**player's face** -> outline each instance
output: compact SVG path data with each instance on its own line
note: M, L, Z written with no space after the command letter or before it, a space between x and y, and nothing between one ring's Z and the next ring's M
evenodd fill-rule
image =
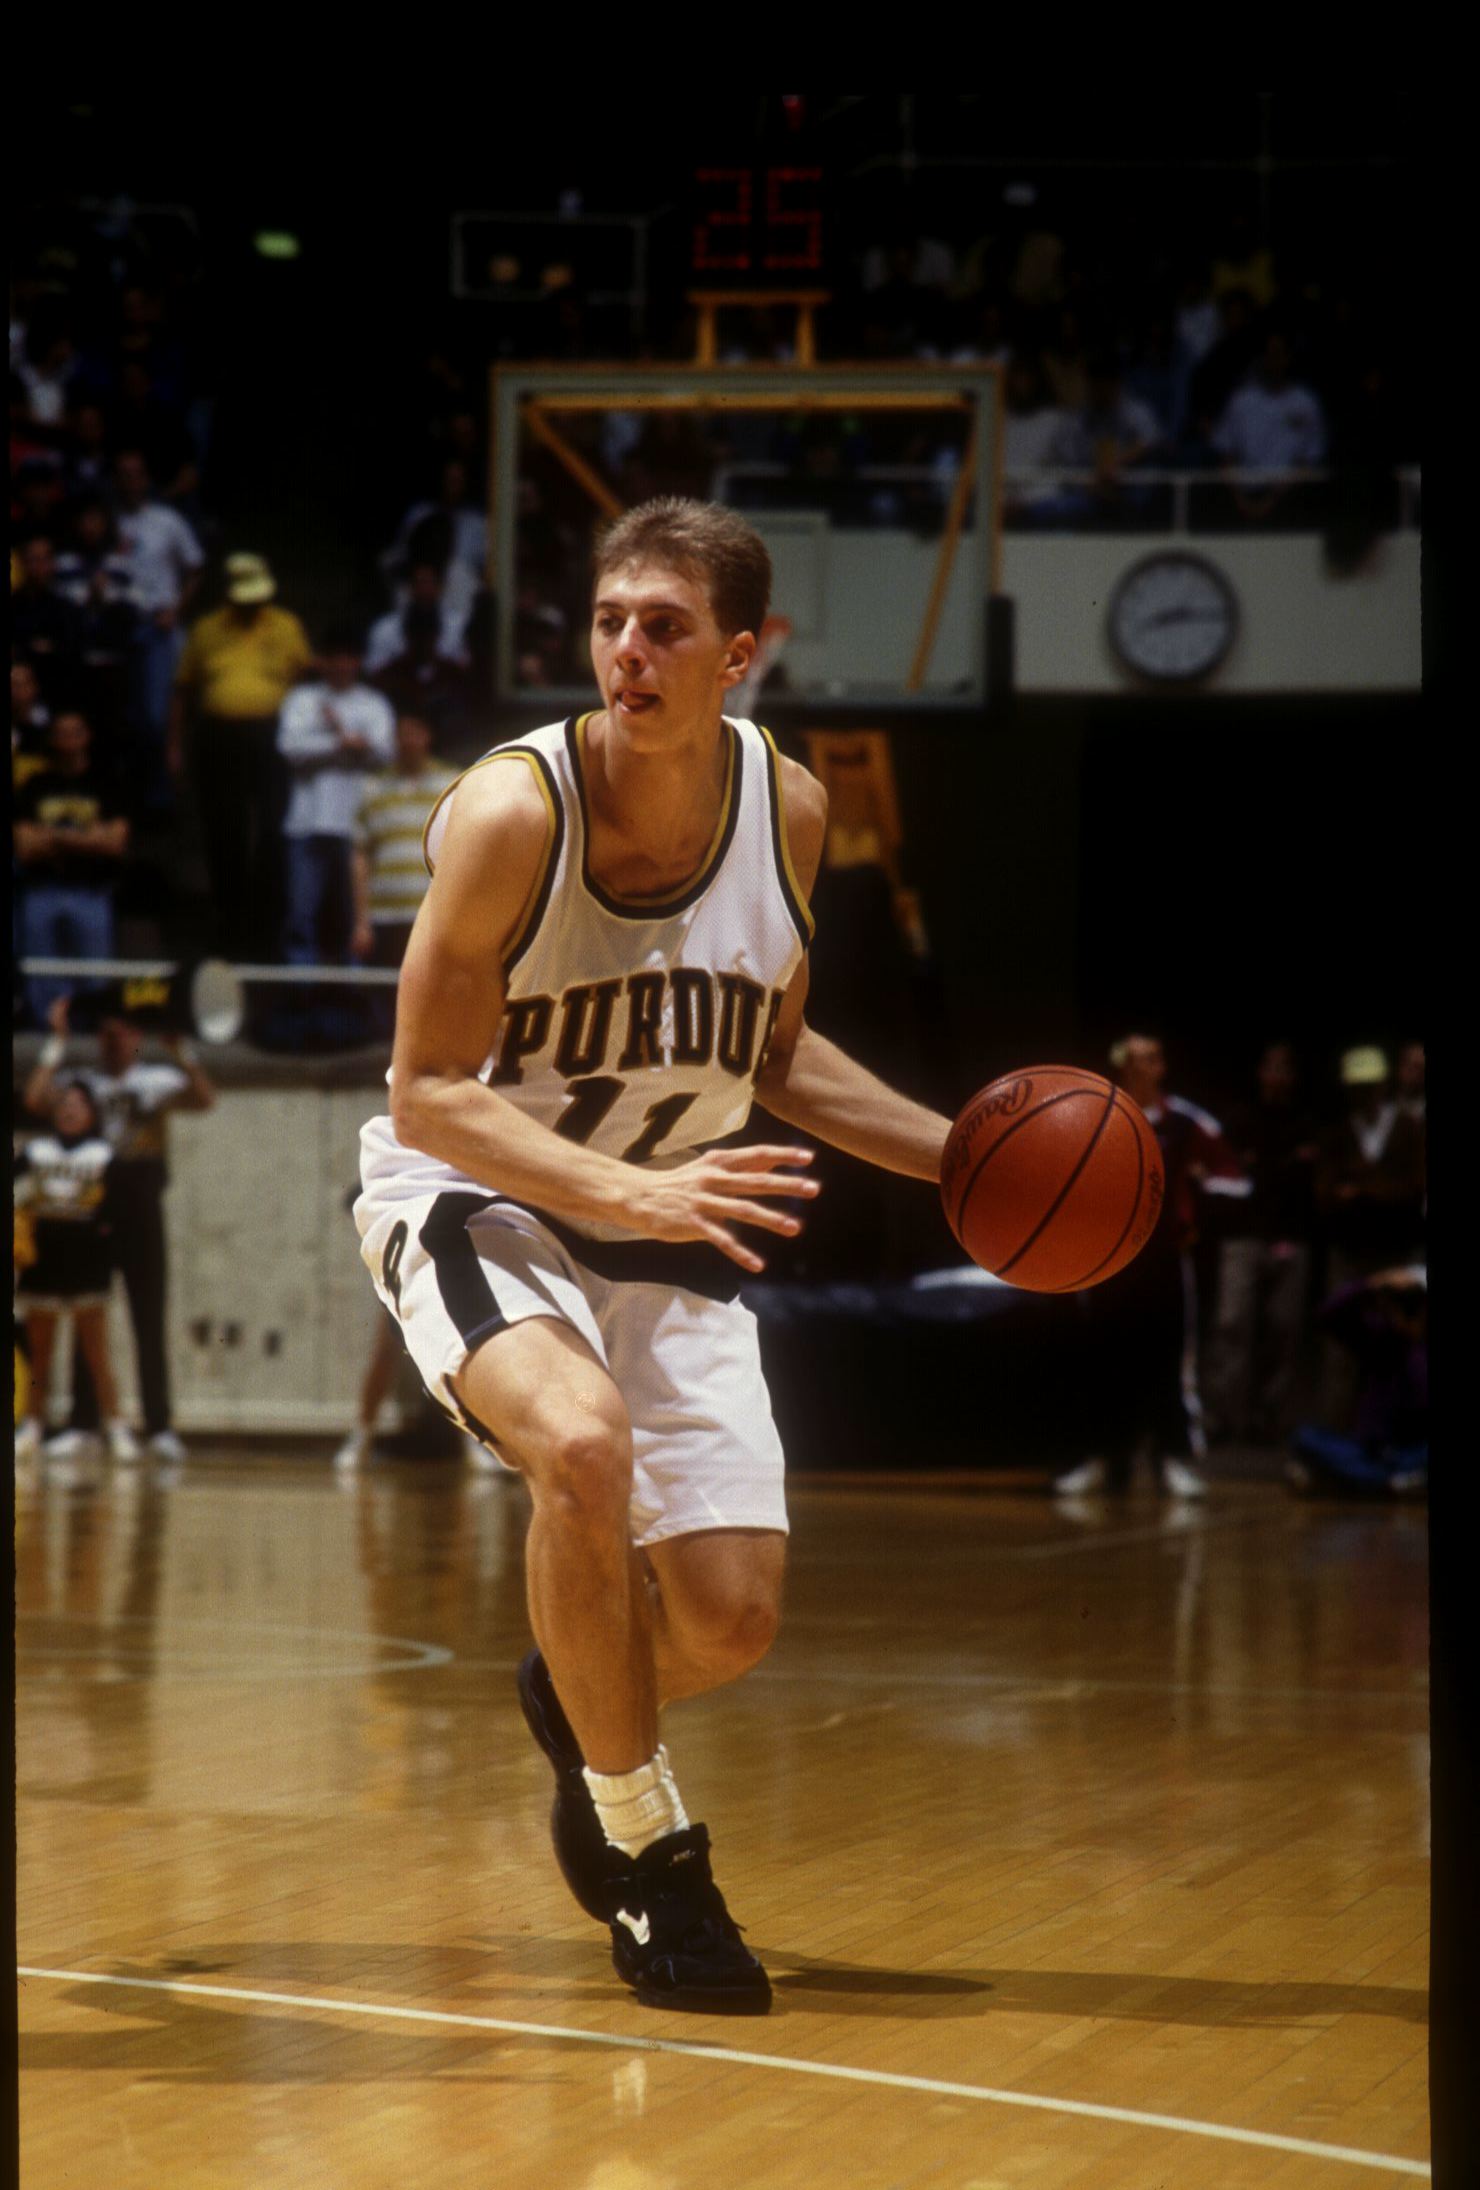
M591 637L592 663L609 719L637 735L645 747L660 747L719 715L725 691L741 681L756 646L752 633L724 635L717 625L704 583L660 566L639 563L605 571L598 576Z

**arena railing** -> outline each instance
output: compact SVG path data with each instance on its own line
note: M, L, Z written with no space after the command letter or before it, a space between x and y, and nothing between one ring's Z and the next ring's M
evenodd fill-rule
M1274 487L1328 487L1342 475L1329 467L1265 468L1173 468L1135 464L1115 474L1115 485L1133 495L1140 488L1169 490L1169 498L1160 510L1161 528L1175 533L1195 530L1193 497L1236 489L1257 493ZM863 464L816 484L819 503L824 504L829 490L863 485L928 487L936 490L945 501L954 482L954 465ZM1015 501L1031 509L1032 497L1059 489L1093 489L1104 482L1090 469L1047 466L1018 474L1004 470L1001 481L1009 523ZM733 504L737 484L780 480L804 487L809 483L789 465L767 460L744 460L723 466L714 476L711 490L714 500ZM1419 466L1400 466L1386 473L1396 490L1395 531L1418 529L1422 474Z

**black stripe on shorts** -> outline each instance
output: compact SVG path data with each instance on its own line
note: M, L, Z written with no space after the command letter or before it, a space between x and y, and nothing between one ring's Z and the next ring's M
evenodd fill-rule
M486 1206L500 1203L525 1211L547 1229L575 1260L607 1282L657 1284L692 1292L720 1303L732 1304L739 1296L744 1279L737 1265L707 1241L673 1242L645 1239L602 1241L590 1238L545 1210L529 1203L514 1203L507 1197L494 1195Z
M467 1226L472 1217L490 1206L495 1197L451 1191L438 1194L419 1234L420 1244L431 1260L444 1307L468 1349L507 1327L507 1320L499 1306Z

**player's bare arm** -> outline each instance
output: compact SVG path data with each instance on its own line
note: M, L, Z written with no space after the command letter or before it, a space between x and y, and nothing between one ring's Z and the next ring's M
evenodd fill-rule
M887 1170L936 1182L951 1121L898 1093L805 1023L805 1006L810 975L805 957L788 988L756 1087L757 1099L774 1115L833 1146ZM783 758L783 788L792 865L805 893L810 894L820 867L826 831L827 797L824 788L802 765Z
M742 1223L790 1237L800 1228L796 1216L768 1204L776 1197L811 1197L816 1185L794 1174L812 1161L810 1151L776 1146L715 1150L669 1170L647 1170L567 1141L516 1108L480 1079L505 1006L503 959L537 888L548 846L549 814L526 764L512 758L472 771L456 792L431 885L410 938L401 976L391 1090L392 1117L399 1140L520 1201L573 1221L614 1223L664 1241L707 1240L749 1272L763 1268L762 1258L729 1228Z

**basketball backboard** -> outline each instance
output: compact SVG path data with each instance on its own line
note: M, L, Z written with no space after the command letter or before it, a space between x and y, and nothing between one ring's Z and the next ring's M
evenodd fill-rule
M492 371L492 549L497 610L497 699L524 708L539 701L556 711L590 700L587 643L594 535L601 522L656 494L690 494L740 510L767 541L776 575L760 680L769 712L852 722L985 707L990 689L986 605L995 580L1000 402L997 367L973 365L497 366Z

